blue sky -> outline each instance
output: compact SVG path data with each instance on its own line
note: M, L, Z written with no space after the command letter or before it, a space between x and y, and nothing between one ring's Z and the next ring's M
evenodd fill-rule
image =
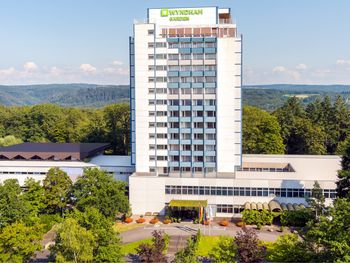
M0 84L20 84L80 82L106 84L128 84L128 37L132 32L133 19L142 19L146 17L146 8L151 7L196 6L211 6L230 7L239 30L244 36L244 84L294 83L319 84L350 84L350 0L265 0L189 1L175 0L171 1L151 0L146 1L94 0L0 0Z

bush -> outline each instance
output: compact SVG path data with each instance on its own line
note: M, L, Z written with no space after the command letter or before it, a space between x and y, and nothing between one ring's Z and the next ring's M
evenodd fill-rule
M135 221L139 224L143 224L142 223L146 222L146 219L141 217Z
M274 214L271 212L267 210L257 211L259 210L245 210L242 212L243 216L243 220L246 224L251 225L271 225L274 217Z
M133 219L129 217L127 217L124 221L125 223L129 223L133 222Z
M171 222L171 220L169 219L165 219L163 222L163 224L170 224Z
M308 221L312 220L312 214L310 210L306 208L302 209L293 211L284 211L281 216L281 224L287 226L296 226L301 227L305 226Z
M220 226L225 226L225 227L229 225L229 221L225 219L223 221L222 219L219 223Z
M151 224L155 224L159 222L158 218L154 217L154 218L150 220L150 222Z

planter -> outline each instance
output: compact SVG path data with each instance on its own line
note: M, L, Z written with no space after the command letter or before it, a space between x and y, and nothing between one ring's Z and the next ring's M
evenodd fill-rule
M207 220L202 223L205 225L210 225L210 222Z
M242 221L240 221L236 223L236 226L239 227L244 227L245 225L246 224Z
M133 222L133 219L131 218L127 218L123 221L126 223L130 223Z
M136 223L141 224L147 221L146 220L145 218L140 218L136 220Z
M163 222L163 224L170 224L171 222L171 220L169 219L165 219Z
M219 222L219 223L220 226L224 226L225 227L229 225L229 221L225 220L223 220Z
M159 222L160 221L156 218L154 218L150 220L151 225L152 224L155 224Z

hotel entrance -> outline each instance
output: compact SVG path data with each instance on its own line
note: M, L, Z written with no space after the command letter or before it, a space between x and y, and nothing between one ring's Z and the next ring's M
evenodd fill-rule
M207 216L207 214L206 209L208 205L207 200L171 200L167 207L167 215L172 218L181 219L179 220L184 221L191 220L201 222L205 220Z

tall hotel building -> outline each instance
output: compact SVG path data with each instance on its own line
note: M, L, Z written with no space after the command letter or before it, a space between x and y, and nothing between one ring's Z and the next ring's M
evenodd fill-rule
M132 210L134 214L155 213L164 213L166 206L181 200L204 202L214 216L226 216L238 213L250 202L267 205L271 200L295 204L306 202L304 197L310 192L315 179L321 179L321 185L327 190L328 198L334 195L334 176L339 166L339 157L246 155L242 155L242 101L241 97L242 69L242 39L238 34L229 8L199 7L197 8L172 8L148 9L147 20L134 23L134 33L130 40L130 70L132 150L131 162L135 167L135 172L129 178L130 200ZM313 172L314 167L323 168Z
M132 160L136 167L136 173L151 173L158 176L181 177L216 177L221 173L233 173L241 163L241 38L237 36L237 29L231 18L230 9L221 9L214 7L204 7L204 8L148 9L148 22L134 24L134 35L130 42L131 57L132 137Z

